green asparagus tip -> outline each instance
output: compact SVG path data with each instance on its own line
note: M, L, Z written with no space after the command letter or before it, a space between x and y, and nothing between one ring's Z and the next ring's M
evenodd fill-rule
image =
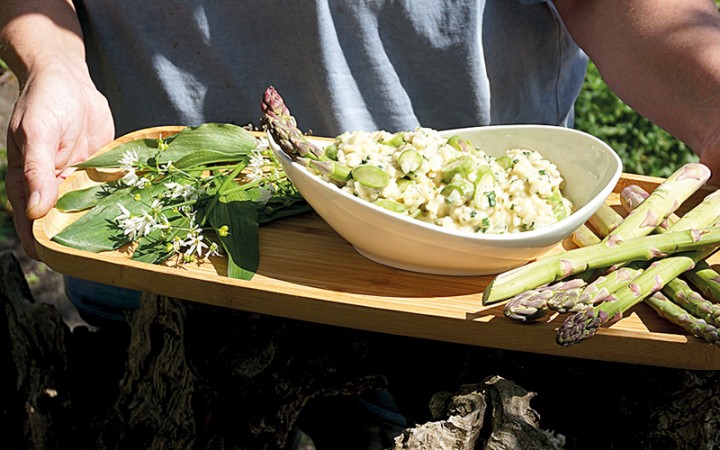
M282 98L277 91L273 86L269 86L264 93L262 99L261 108L263 112L272 112L277 115L289 115L289 111L284 102Z
M527 291L517 295L508 301L503 311L505 316L510 319L523 323L530 323L546 315L548 310L547 299L554 294L552 290L540 288Z
M559 329L557 334L556 341L559 345L566 346L578 343L595 335L600 326L607 322L612 318L604 311L597 311L593 309L587 309L568 316Z

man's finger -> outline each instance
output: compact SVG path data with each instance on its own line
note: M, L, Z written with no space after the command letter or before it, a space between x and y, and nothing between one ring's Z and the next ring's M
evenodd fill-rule
M23 249L28 256L35 259L39 258L35 248L35 243L32 231L33 221L29 219L25 213L26 207L26 200L22 172L16 164L14 168L9 163L6 179L6 188L8 197L13 209L13 218L16 231L22 243Z
M16 151L16 155L20 154L20 161L13 162L16 169L19 165L22 171L25 189L25 212L29 220L36 219L45 215L54 206L58 192L55 168L55 157L56 149L47 149L33 143L30 139L26 140L22 146L12 137ZM10 158L10 150L7 158Z

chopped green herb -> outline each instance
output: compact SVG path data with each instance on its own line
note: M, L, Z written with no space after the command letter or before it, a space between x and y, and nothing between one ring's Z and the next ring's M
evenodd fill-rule
M488 199L488 203L490 207L495 207L496 205L496 195L494 191L489 191L484 194L486 195Z
M489 228L490 224L490 221L488 217L485 217L482 221L482 226L481 230L482 232L486 232Z

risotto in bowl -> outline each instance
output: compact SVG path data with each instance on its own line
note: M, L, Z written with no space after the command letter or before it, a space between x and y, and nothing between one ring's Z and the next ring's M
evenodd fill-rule
M322 148L338 170L318 172L291 159L269 138L271 146L289 177L314 210L361 254L376 262L401 269L442 275L484 275L498 273L521 265L539 257L567 237L594 213L612 191L621 174L622 164L614 151L599 139L579 131L560 127L537 125L506 125L438 131L424 127L398 133L357 131L344 133L333 140L311 138L312 142Z

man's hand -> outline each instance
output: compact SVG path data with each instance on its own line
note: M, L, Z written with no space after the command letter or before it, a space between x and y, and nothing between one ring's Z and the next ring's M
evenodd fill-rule
M7 139L8 163L6 187L14 212L15 225L27 255L37 258L32 231L32 223L50 210L57 199L59 183L66 177L73 165L85 159L114 137L114 127L108 103L95 87L86 64L83 37L73 0L1 0L0 5L0 55L19 79L20 93L10 120Z
M7 138L8 166L6 185L8 196L13 208L15 225L26 253L33 258L37 258L32 231L32 221L45 215L54 205L58 195L58 185L72 170L73 165L86 159L103 145L113 139L114 129L111 113L106 100L97 90L91 80L84 61L80 59L73 61L63 58L58 61L33 70L21 86L20 94L10 121Z

